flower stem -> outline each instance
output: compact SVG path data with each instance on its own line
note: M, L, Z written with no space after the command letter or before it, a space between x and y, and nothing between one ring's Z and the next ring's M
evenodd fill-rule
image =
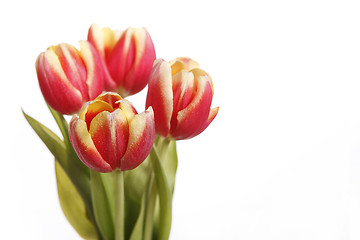
M168 240L170 234L172 215L172 196L171 192L166 175L166 174L161 162L155 144L151 151L150 156L154 170L155 178L158 190L159 195L160 207L160 216L159 235L158 240Z
M124 240L124 210L125 212L124 203L124 198L125 200L124 193L124 175L122 171L116 169L115 174L115 240Z
M157 146L160 160L164 165L167 160L168 155L168 151L170 144L170 140L169 140L165 138L161 138L156 146Z
M152 174L151 173L150 181L148 186L147 195L146 212L145 217L144 236L144 240L151 240L152 238L154 225L155 219L155 210L157 195L157 187L155 183L154 175Z

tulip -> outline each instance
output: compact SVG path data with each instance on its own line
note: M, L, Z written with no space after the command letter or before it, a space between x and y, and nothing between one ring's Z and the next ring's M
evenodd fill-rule
M105 89L108 91L115 91L124 97L135 94L143 89L147 85L149 77L154 61L156 58L154 46L151 37L145 28L129 28L123 32L111 30L110 28L100 28L98 25L94 24L90 27L88 34L88 39L94 46L102 57L102 64L105 70Z
M63 114L72 114L78 112L84 103L97 97L103 90L103 71L100 64L101 58L93 46L87 41L80 41L80 51L68 44L61 44L49 47L47 50L39 55L36 61L36 70L41 91L47 103L54 109Z
M145 112L138 114L132 104L127 100L123 100L118 94L106 92L100 95L93 101L88 102L83 106L78 115L74 115L69 124L69 134L70 140L76 152L80 159L85 165L94 170L100 172L111 172L117 169L122 171L134 169L143 162L151 150L155 137L154 115L151 106Z
M155 62L150 77L146 103L146 107L153 106L157 134L177 140L192 138L204 131L217 115L219 108L210 109L213 96L213 87L211 77L204 71L199 68L199 64L192 59L183 57L184 58L178 58L168 63L164 60L160 59Z

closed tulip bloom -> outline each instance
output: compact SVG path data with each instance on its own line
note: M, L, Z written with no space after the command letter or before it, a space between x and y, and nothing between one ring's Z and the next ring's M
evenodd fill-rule
M129 28L122 32L112 30L109 28L100 28L98 25L94 24L90 28L88 34L88 39L95 47L102 57L103 64L105 71L105 88L109 91L115 91L124 97L135 94L143 89L147 85L154 60L156 59L155 49L151 37L145 28Z
M73 114L79 111L84 103L97 97L103 90L103 70L100 64L101 59L95 48L87 41L80 41L80 51L68 44L61 44L49 47L47 50L39 55L36 62L36 70L41 91L47 103L54 109L63 114Z
M194 137L204 131L217 115L219 108L210 109L213 96L213 87L211 77L204 71L199 68L199 64L190 58L182 57L169 62L160 59L155 62L150 76L146 104L147 107L152 106L154 111L156 128L156 132L163 137L169 137L176 140L187 139Z
M151 106L144 112L139 114L128 100L123 100L118 94L106 92L100 95L93 101L86 103L80 111L78 115L74 115L69 125L69 134L70 140L77 154L82 162L91 169L101 172L111 172L117 169L122 171L134 169L143 162L150 152L154 142L155 136L154 114Z

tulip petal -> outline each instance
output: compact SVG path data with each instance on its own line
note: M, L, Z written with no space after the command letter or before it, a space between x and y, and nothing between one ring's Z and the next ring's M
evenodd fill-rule
M132 106L131 102L125 99L119 102L119 107L124 113L128 121L130 122L133 117L137 114L137 112L133 105Z
M173 92L174 96L173 101L173 113L171 121L171 128L170 132L174 132L173 131L177 126L177 113L182 110L187 106L188 106L194 96L194 75L190 72L188 72L184 70L181 71L173 76Z
M173 77L173 87L174 101L173 99L174 105L174 111L172 112L177 112L183 109L190 103L194 96L194 84L195 86L194 75L190 72L188 72L183 70L177 74Z
M80 113L80 119L83 119L86 123L89 130L90 128L91 123L93 119L93 118L101 112L104 111L111 112L114 110L112 106L106 102L100 100L96 100L91 102L85 107L87 108L82 109Z
M128 28L123 34L117 43L114 47L107 60L107 64L109 72L111 76L118 86L122 86L124 89L126 84L125 79L126 75L130 70L134 61L135 53L135 46L132 38L133 28ZM125 97L124 92L119 94Z
M88 87L85 82L86 77L87 73L86 71L86 67L82 59L79 51L74 47L68 44L63 43L56 46L49 47L47 51L54 51L58 58L62 68L67 78L71 83L74 87L80 91L85 100L89 100Z
M194 74L194 78L197 79L202 76L207 76L207 78L209 81L211 85L212 90L212 94L214 94L214 91L212 79L210 75L206 72L204 70L197 68L195 68L190 71Z
M127 118L123 111L122 112L119 108L112 113L110 115L110 128L114 137L112 140L114 145L115 145L116 161L116 168L121 168L121 160L125 153L128 145L129 137L129 126Z
M161 59L156 61L151 74L150 77L146 102L146 107L152 106L154 110L154 114L157 133L164 137L168 136L170 129L170 124L171 118L173 111L173 100L172 81L171 68L170 64L165 61Z
M134 116L129 123L129 139L128 146L121 162L121 171L129 170L133 169L143 162L150 152L154 143L155 135L154 116L154 112L150 106L146 111L140 114Z
M188 138L190 138L194 137L200 134L201 133L207 128L217 115L219 110L219 107L215 107L217 108L210 109L209 115L207 121L193 134Z
M112 91L116 90L116 84L112 78L110 74L106 65L106 61L110 53L115 45L121 34L121 32L117 31L113 31L109 28L105 28L101 29L97 24L92 24L88 32L88 40L95 48L101 56L101 66L103 69L105 90Z
M96 24L95 23L90 26L88 33L88 41L90 41L105 60L107 56L108 56L110 51L112 50L115 45L121 34L122 33L118 31L114 31L109 28L101 28Z
M122 35L110 54L107 63L110 74L118 86L117 92L124 97L137 93L145 87L148 82L149 75L151 71L153 63L156 57L153 43L149 34L145 28L128 28Z
M40 87L45 99L50 106L54 109L64 114L70 114L74 113L80 109L83 103L87 99L83 99L81 92L73 86L67 78L58 58L54 51L49 50L45 52L40 54L36 62L36 69Z
M96 99L96 100L100 100L106 102L111 105L114 109L117 108L119 108L119 101L122 100L121 96L119 94L112 92L106 92L104 93L99 95Z
M88 31L88 41L92 43L102 57L105 58L104 41L104 36L103 36L101 28L96 24L95 23L91 25Z
M110 127L110 113L107 111L102 111L93 118L90 125L89 132L94 143L98 151L104 160L110 165L112 169L116 169L117 161L116 157L117 151L116 152L117 144L115 130L113 127Z
M128 121L126 117L124 112L118 109L111 113L107 111L103 111L98 114L92 119L89 130L94 143L99 152L105 161L109 163L113 169L120 168L121 160L127 148L129 135L129 130ZM96 101L97 103L102 101Z
M98 53L91 43L87 41L80 41L80 54L85 64L86 68L86 83L88 87L89 96L90 100L95 98L103 91L104 87L104 71L102 66L101 59Z
M178 73L183 70L185 70L186 67L184 63L180 61L174 60L171 63L170 61L171 67L172 76L176 75Z
M133 65L126 77L126 81L129 86L126 90L130 92L131 95L136 93L140 91L148 84L150 72L151 72L154 61L156 59L156 55L154 45L150 36L150 35L145 28L139 28L134 30L134 36L133 34L134 43L136 47L135 57Z
M183 70L184 69L188 71L189 71L196 68L200 68L200 64L190 58L186 57L179 57L172 61L170 61L170 63L175 62L181 62L184 66Z
M201 76L197 81L197 87L195 95L191 103L187 107L177 113L177 127L170 133L174 139L188 139L196 132L204 125L208 118L212 99L212 90L210 82L208 76Z
M75 115L70 122L69 129L69 134L70 140L77 154L82 162L87 166L92 169L96 171L103 172L111 172L112 170L111 166L105 161L97 150L91 137L91 136L87 130L86 122L82 120Z

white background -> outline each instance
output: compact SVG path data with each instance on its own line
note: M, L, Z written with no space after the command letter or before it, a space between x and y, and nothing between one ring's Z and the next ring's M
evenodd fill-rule
M193 0L171 1L130 0L126 1L1 1L0 6L1 35L0 40L1 116L0 239L80 239L61 212L57 197L53 160L51 155L21 115L21 108L59 134L56 126L47 109L38 86L34 65L37 56L49 46L63 42L78 46L78 40L86 39L88 27L93 22L116 29L145 26L151 34L158 56L168 60L181 56L193 57L212 76L215 90L213 106L220 106L219 114L207 130L196 138L178 143L179 164L173 208L172 240L194 239L295 240L327 239L360 240L360 7L357 1L308 0L298 1L197 1ZM143 111L146 92L131 98L139 111Z

